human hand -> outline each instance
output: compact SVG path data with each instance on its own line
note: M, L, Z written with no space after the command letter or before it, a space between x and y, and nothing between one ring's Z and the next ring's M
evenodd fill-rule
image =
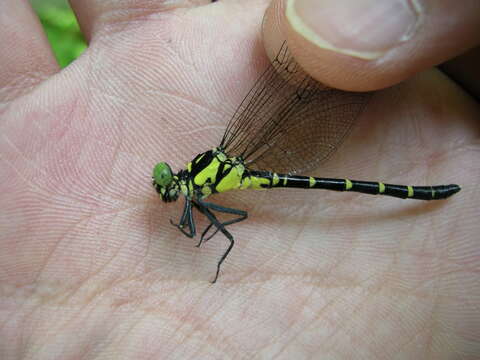
M474 357L478 342L479 317L474 300L479 296L477 207L480 198L475 186L480 174L478 163L478 104L437 70L428 70L394 88L379 93L346 143L317 175L416 184L459 183L463 190L447 201L421 202L331 192L277 191L232 193L216 197L223 205L249 210L249 220L230 228L237 241L216 285L210 284L217 260L228 243L219 235L199 249L167 221L178 217L182 204L163 204L150 186L151 167L160 160L170 160L176 168L218 143L229 117L267 63L257 31L268 1L226 1L204 6L207 1L159 2L72 1L90 46L84 55L60 73L36 20L22 1L6 0L0 6L3 49L0 56L1 111L0 132L0 358L64 359L69 357L130 359L199 358L405 358ZM363 60L354 69L374 67ZM301 62L301 45L293 50ZM378 87L395 83L377 80ZM206 221L198 219L200 230Z

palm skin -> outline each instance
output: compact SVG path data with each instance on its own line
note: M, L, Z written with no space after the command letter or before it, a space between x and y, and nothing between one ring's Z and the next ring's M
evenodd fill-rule
M219 235L196 250L196 240L187 239L168 220L178 221L182 204L163 204L151 186L151 169L158 161L168 161L177 170L199 153L218 144L227 120L266 63L259 41L253 41L258 29L238 32L242 17L210 14L208 22L202 7L155 14L131 24L120 24L93 40L87 53L68 68L39 85L29 93L12 101L3 111L0 123L0 290L0 358L64 359L68 357L134 359L197 358L255 358L410 359L473 358L478 352L480 317L478 310L479 284L478 193L478 105L435 69L424 73L397 87L377 93L350 137L329 162L310 174L416 185L459 183L463 191L445 201L424 202L331 192L291 190L230 193L208 199L226 206L249 210L249 219L229 228L237 242L215 286L210 284L218 257L229 243ZM247 14L252 22L262 19L260 10ZM200 231L208 223L197 217Z

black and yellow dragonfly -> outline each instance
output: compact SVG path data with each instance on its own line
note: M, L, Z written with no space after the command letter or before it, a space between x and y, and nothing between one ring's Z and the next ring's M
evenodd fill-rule
M415 186L396 185L379 182L324 178L296 175L314 167L329 157L347 135L369 100L371 93L353 93L328 88L304 73L291 56L285 42L279 53L242 102L231 119L218 146L198 155L175 175L167 163L161 162L155 165L153 172L153 185L163 201L168 202L176 201L182 194L185 200L183 213L177 226L188 238L196 236L196 228L192 213L194 207L211 222L202 233L198 246L212 237L220 230L231 243L218 262L214 283L218 278L221 265L234 246L234 238L225 227L247 219L247 211L224 207L204 200L211 195L232 190L283 188L321 189L357 192L375 195L385 195L405 199L435 200L447 198L460 190L459 185ZM214 213L230 214L236 217L222 223ZM214 229L210 235L206 236L213 225Z

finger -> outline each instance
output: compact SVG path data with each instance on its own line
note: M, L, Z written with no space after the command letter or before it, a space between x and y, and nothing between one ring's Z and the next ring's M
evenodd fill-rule
M127 22L136 19L140 19L151 14L163 11L197 6L209 4L215 1L210 0L178 0L174 1L128 0L123 1L107 0L70 0L70 4L76 15L85 39L90 42L93 37L108 26L113 25L123 26Z
M477 47L441 65L440 69L458 84L468 93L474 98L480 101L480 71L477 70L480 63L480 47Z
M0 103L6 103L28 91L35 85L59 70L59 68L41 25L27 0L1 0L0 5L0 42L1 46L0 55Z
M362 91L379 89L399 82L418 72L454 57L479 43L480 0L464 0L460 3L449 0L302 0L274 0L267 12L264 24L264 38L274 44L280 36L287 40L291 50L299 64L315 78L328 85L342 89Z

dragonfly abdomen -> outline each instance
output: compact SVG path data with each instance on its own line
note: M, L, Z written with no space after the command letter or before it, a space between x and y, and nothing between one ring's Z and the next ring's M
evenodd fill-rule
M322 178L282 174L260 171L250 171L250 177L263 180L256 182L261 184L261 188L273 188L277 187L288 188L317 189L323 189L339 191L346 191L362 193L374 195L384 195L398 198L407 199L433 200L444 199L456 193L460 190L460 186L453 184L447 185L425 186L396 185L379 182L360 181L345 179Z

